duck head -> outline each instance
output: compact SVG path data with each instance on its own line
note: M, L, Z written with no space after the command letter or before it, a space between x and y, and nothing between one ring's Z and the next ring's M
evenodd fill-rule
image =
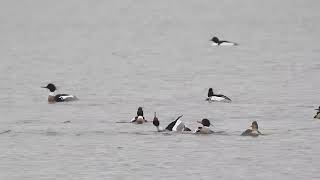
M251 126L252 130L258 130L258 123L255 121L253 121Z
M57 89L55 85L51 83L50 83L46 86L45 86L41 88L46 88L50 90L50 92L53 92Z
M209 88L208 93L208 97L210 97L214 95L213 89L211 88Z
M220 42L218 38L216 37L214 37L210 40L216 43L219 43Z
M209 120L205 118L206 119L202 119L202 121L196 121L199 123L203 125L204 126L209 127L211 124Z

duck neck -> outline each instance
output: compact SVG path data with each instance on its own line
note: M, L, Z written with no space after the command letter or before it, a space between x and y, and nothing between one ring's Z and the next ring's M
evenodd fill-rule
M55 93L50 91L48 98L48 102L50 103L54 103L55 101Z

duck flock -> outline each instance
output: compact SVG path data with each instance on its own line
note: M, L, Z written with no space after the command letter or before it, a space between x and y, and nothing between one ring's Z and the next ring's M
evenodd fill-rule
M216 132L210 129L211 122L208 118L204 118L200 121L196 121L201 125L193 130L189 128L181 121L182 115L178 117L164 128L160 127L160 122L155 111L154 113L153 124L156 128L158 132L167 132L169 131L181 133L206 134L220 133L221 132ZM68 94L55 94L56 86L51 83L41 88L47 88L50 92L48 98L48 103L64 102L80 100L76 96ZM207 97L205 100L209 102L225 102L229 103L233 101L228 97L222 94L215 94L212 88L209 88ZM240 136L249 136L256 137L263 134L258 130L258 125L257 121L253 121L249 129L246 129ZM144 116L143 108L139 106L135 117L131 119L130 123L139 124L143 124L148 122ZM320 106L319 105L315 116L313 117L320 120ZM9 130L5 132L10 132Z
M187 132L197 134L212 134L217 133L209 128L211 124L210 119L204 118L200 121L196 121L201 125L199 127L193 130L189 128L180 120L182 116L177 117L174 121L170 123L164 128L160 127L160 122L155 111L154 113L153 124L156 128L158 132L163 132L170 131L183 133ZM57 89L55 85L50 83L46 86L41 87L49 90L48 102L51 103L62 102L75 101L79 99L76 96L68 94L54 94ZM208 98L204 99L210 103L215 102L225 102L229 103L233 101L228 97L222 94L215 94L212 88L209 88L207 97ZM247 129L240 135L245 136L249 136L256 137L263 134L258 130L258 125L257 121L253 121L249 129ZM142 124L148 122L145 118L142 107L138 107L137 113L135 117L131 119L130 123L138 124ZM239 44L231 41L220 40L216 37L214 37L209 41L212 41L212 46L236 46ZM316 115L313 117L316 119L320 119L320 105L317 109ZM0 132L0 134L11 132L11 130L5 130L7 131Z

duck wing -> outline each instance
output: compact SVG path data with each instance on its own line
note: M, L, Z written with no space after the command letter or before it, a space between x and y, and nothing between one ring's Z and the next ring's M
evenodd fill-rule
M78 100L77 97L73 96L74 95L64 94L58 94L55 96L55 100L56 102L60 102L71 101Z
M219 45L234 45L235 46L239 44L234 42L228 41L221 41L220 40Z
M171 131L172 131L173 128L177 122L183 115L180 116L174 121L169 124L165 129Z
M216 94L213 96L221 97L227 100L231 101L232 100L228 97L224 95L220 94Z

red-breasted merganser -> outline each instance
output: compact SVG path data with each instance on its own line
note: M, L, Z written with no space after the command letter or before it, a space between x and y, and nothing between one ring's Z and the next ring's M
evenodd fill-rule
M50 83L46 86L45 86L41 88L45 88L49 89L50 92L48 98L48 102L51 103L57 102L61 102L74 101L79 99L76 96L67 94L59 94L55 95L54 91L55 93L56 90L57 89L55 85L51 83Z

